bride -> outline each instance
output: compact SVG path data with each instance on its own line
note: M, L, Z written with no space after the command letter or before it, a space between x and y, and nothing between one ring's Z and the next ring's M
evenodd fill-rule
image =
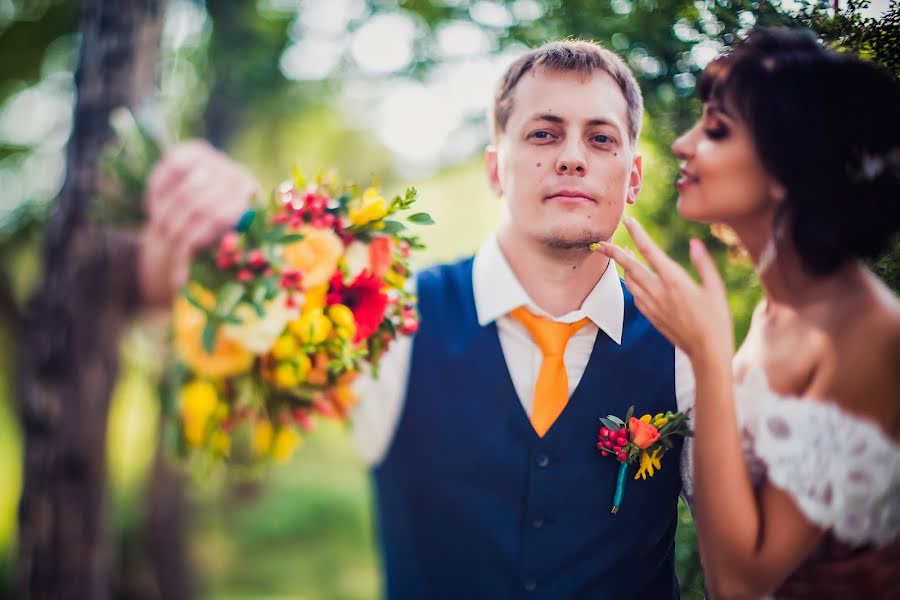
M700 121L672 146L682 163L678 211L688 220L729 224L754 261L766 297L756 308L744 343L733 357L733 328L722 280L702 243L692 239L689 253L701 280L699 284L659 249L633 219L625 223L650 270L621 248L603 242L601 250L622 265L639 309L690 358L695 376L694 441L686 452L686 490L693 503L704 572L712 597L753 598L770 594L800 566L821 557L825 541L833 538L851 547L886 546L900 533L900 300L858 260L875 255L896 237L900 224L900 90L892 76L849 56L824 49L808 32L760 28L707 68L699 88L704 110Z

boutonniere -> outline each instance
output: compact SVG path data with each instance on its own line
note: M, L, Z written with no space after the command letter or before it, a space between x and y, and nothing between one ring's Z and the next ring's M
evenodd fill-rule
M633 416L635 406L630 406L624 420L612 415L600 418L601 425L598 435L597 448L604 457L611 456L620 462L615 493L611 513L617 513L621 504L630 463L640 463L634 479L652 477L657 470L661 469L661 460L667 451L675 446L670 438L677 435L686 436L693 435L688 423L688 417L685 413L668 411L654 416L647 414L638 419Z

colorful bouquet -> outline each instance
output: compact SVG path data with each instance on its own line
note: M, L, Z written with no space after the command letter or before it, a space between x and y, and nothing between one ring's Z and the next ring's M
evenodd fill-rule
M397 336L413 334L419 326L415 297L405 290L411 251L424 248L399 219L417 200L413 188L389 201L383 197L376 184L363 190L322 173L309 181L296 169L291 179L281 184L268 201L246 212L234 228L222 237L217 246L195 257L189 281L174 305L175 344L184 375L178 396L180 448L211 461L254 465L287 461L301 442L301 435L313 429L316 417L344 418L355 400L350 384L367 367L377 375L378 360ZM420 212L405 216L406 222L432 224L430 216Z
M654 417L647 413L639 419L634 417L634 406L630 406L624 420L612 415L600 418L601 426L598 433L597 448L603 457L612 456L620 462L616 489L611 513L617 513L621 505L629 464L639 461L639 467L633 479L645 479L654 475L655 471L661 469L661 457L674 446L671 437L679 435L684 436L691 436L687 414L680 412L657 413Z

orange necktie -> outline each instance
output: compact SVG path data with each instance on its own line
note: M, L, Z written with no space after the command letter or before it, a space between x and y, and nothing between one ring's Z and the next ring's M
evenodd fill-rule
M566 346L569 339L575 332L590 321L585 317L574 323L560 323L537 316L524 307L519 307L510 312L510 316L523 324L543 353L542 365L535 384L531 416L531 423L539 436L543 437L561 413L568 401L568 378L563 359Z

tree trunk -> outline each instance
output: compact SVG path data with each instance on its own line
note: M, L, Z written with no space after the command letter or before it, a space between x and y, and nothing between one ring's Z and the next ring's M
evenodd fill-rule
M97 158L110 135L108 115L115 106L134 106L152 90L164 0L86 0L82 24L82 44L76 76L77 96L72 132L67 149L67 176L45 234L45 270L43 283L27 311L19 359L21 408L25 450L24 484L19 512L18 599L71 598L102 600L109 598L112 560L105 513L105 442L110 395L117 376L119 334L137 303L136 248L133 238L93 226L87 220L89 202L98 186Z

